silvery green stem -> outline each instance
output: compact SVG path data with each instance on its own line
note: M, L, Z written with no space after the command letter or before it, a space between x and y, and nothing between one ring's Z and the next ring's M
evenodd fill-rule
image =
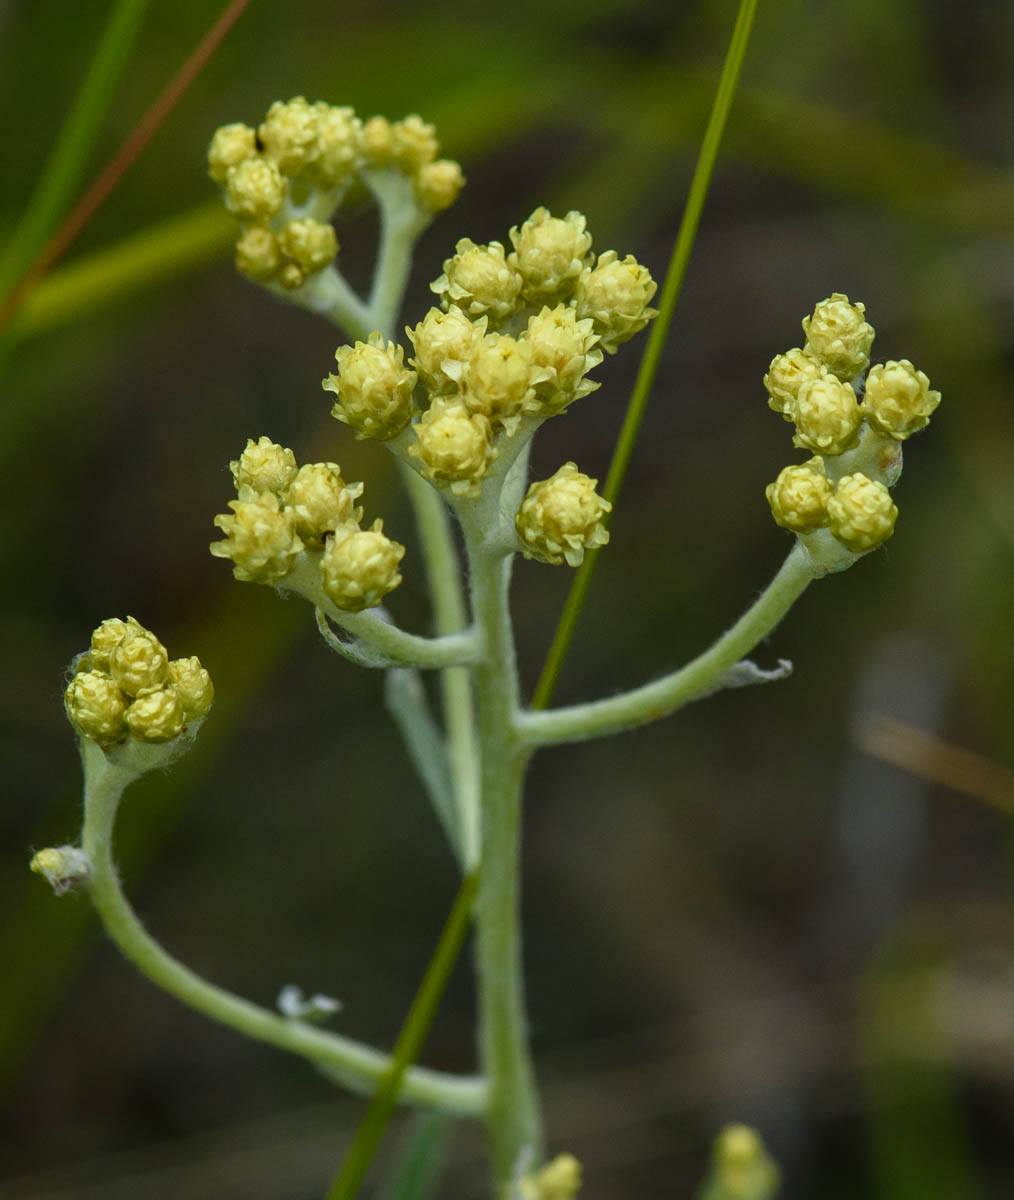
M112 857L112 833L119 801L126 786L135 778L135 772L109 761L98 745L84 738L82 747L85 773L85 814L81 846L91 865L86 888L109 934L127 958L158 986L196 1010L252 1038L305 1057L362 1090L374 1091L391 1066L391 1057L357 1041L281 1016L207 982L166 952L143 928L121 889ZM414 1067L407 1072L400 1097L405 1101L474 1116L484 1111L486 1085L480 1078L458 1077Z
M487 487L482 501L462 506L461 517L468 548L474 614L483 638L483 655L475 669L481 754L482 854L476 907L476 963L480 1010L479 1051L489 1090L485 1117L490 1140L494 1178L499 1188L508 1183L522 1158L538 1159L541 1148L541 1125L538 1099L527 1037L520 928L520 848L522 783L529 754L514 731L519 695L515 650L507 597L512 556L483 549L486 528L498 517L499 487Z
M776 627L811 581L822 573L801 543L797 542L769 586L740 619L705 651L681 669L639 688L602 700L554 710L521 712L516 720L515 735L526 745L532 747L600 737L659 719L695 699L713 692L723 675Z
M373 327L369 308L352 289L338 268L333 264L310 275L302 286L293 290L283 288L280 284L270 283L264 286L276 296L316 314L324 316L343 329L353 338L365 339Z
M412 250L416 239L433 217L422 211L415 200L412 181L403 171L393 168L362 171L362 178L377 199L381 219L380 242L369 303L374 328L391 337L402 303L412 263Z

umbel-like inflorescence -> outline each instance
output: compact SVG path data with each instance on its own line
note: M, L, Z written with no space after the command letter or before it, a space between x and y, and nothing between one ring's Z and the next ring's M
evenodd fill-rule
M892 535L898 512L889 492L901 474L901 442L927 425L940 400L940 392L930 390L928 377L904 359L868 367L875 329L865 320L865 306L838 292L818 304L802 323L807 342L773 358L764 380L770 407L796 426L793 444L814 454L806 463L786 467L765 491L776 523L799 535L816 561L827 562L829 570L848 566L852 558L837 556L826 540L828 535L854 556L880 547Z
M68 718L79 734L106 749L131 739L146 743L166 743L181 735L188 723L202 719L211 708L214 692L210 677L196 657L171 660L159 639L132 617L106 619L93 632L89 650L78 658L64 697Z
M234 253L238 270L254 280L294 291L334 262L339 246L330 221L351 188L371 173L393 171L406 178L421 210L433 214L452 205L465 181L458 163L438 157L439 147L434 128L415 114L395 123L378 116L363 122L351 108L311 102L301 96L272 104L258 129L239 122L222 126L215 133L208 148L209 176L223 188L228 209L243 225Z

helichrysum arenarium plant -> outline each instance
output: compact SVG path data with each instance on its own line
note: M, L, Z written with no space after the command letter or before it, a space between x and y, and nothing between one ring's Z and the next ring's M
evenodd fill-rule
M411 553L370 509L370 493L332 461L301 463L295 452L255 429L229 465L236 492L213 522L221 532L210 553L230 561L235 579L269 586L308 600L325 643L358 666L386 671L387 703L466 879L474 880L479 1071L468 1078L412 1066L401 1079L400 1100L482 1120L487 1128L495 1194L518 1200L566 1200L580 1189L580 1164L566 1153L547 1159L526 1031L518 892L522 789L527 765L537 748L612 734L664 716L720 688L780 679L789 664L764 671L745 657L775 626L813 580L848 567L891 537L898 513L890 492L901 472L903 441L927 424L940 399L924 374L903 358L869 367L874 334L863 305L835 292L802 321L804 344L776 355L763 378L770 407L793 426L792 444L805 457L783 468L765 492L775 521L795 537L783 566L738 622L688 665L631 691L568 707L539 711L525 707L519 686L508 592L515 554L552 566L577 567L589 550L607 545L610 505L577 462L565 461L548 479L528 480L528 453L540 425L586 403L604 355L618 353L654 319L655 282L634 256L596 248L583 215L537 209L497 243L459 239L431 286L436 303L400 333L397 323L415 240L436 213L452 205L464 181L458 164L441 158L434 128L415 115L395 122L299 98L273 104L258 128L232 123L214 133L208 152L210 174L238 222L235 256L238 271L275 294L333 321L346 335L322 384L341 435L376 441L395 457L414 507L419 545ZM117 805L129 782L183 752L212 706L212 681L196 658L172 659L155 635L131 617L104 621L75 665L65 696L68 715L79 736L85 776L85 821L79 845L41 850L31 863L58 891L84 886L119 947L155 982L220 1022L310 1060L340 1083L369 1093L380 1085L392 1065L388 1055L319 1026L335 1005L283 988L277 1013L221 990L176 961L143 930L119 887L110 848ZM372 288L363 299L344 280L332 218L350 190L366 188L380 208L381 234ZM735 1125L720 1136L706 1195L713 1200L771 1195L777 1175L755 1134ZM434 636L401 627L383 605L409 569L425 572L433 600ZM432 714L419 673L439 672L440 718ZM458 524L467 562L459 564L451 522Z

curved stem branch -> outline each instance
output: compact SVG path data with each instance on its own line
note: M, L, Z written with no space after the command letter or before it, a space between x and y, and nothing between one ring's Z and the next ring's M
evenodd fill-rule
M812 580L821 573L798 542L766 590L738 621L707 650L682 668L656 681L614 697L555 710L524 712L518 716L516 729L523 743L531 747L588 739L617 732L664 717L686 704L715 690L724 675L778 624Z
M81 845L92 866L87 886L92 900L110 936L129 960L158 986L205 1015L255 1039L306 1058L373 1093L393 1066L391 1057L360 1042L283 1017L207 982L166 952L143 928L121 889L112 858L112 832L120 796L132 777L128 772L94 758L86 767L85 817ZM482 1079L453 1076L414 1067L405 1074L398 1096L404 1102L446 1109L466 1116L483 1112L486 1088ZM103 755L93 743L94 755Z

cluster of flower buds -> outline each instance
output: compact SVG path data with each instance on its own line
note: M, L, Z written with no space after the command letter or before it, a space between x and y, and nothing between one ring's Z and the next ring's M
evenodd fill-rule
M865 306L838 292L820 303L802 323L806 344L774 357L764 378L771 408L795 425L794 445L815 455L807 463L786 467L765 491L776 523L804 537L825 528L852 553L865 553L883 544L892 534L898 512L889 492L901 471L900 443L927 425L940 400L940 393L930 389L927 376L906 359L868 366L875 329L865 320Z
M210 545L212 555L232 559L236 579L277 586L294 570L298 556L305 554L317 559L325 592L339 609L352 612L380 604L384 596L401 582L398 566L405 548L385 535L379 519L368 530L360 527L363 511L356 503L363 491L362 483L346 484L336 463L326 462L298 466L293 452L262 436L256 443L251 438L239 459L230 463L238 499L229 502L230 514L219 514L213 522L227 537Z
M294 290L333 261L339 247L330 220L351 185L368 170L393 169L409 177L420 211L433 214L453 204L465 182L458 163L438 158L439 146L434 127L414 114L394 123L379 115L363 122L352 109L298 98L273 103L257 129L241 123L226 124L215 131L208 148L209 175L223 187L227 209L244 224L235 249L238 271L255 280Z
M511 254L498 241L482 246L463 238L431 288L441 299L414 328L405 329L415 353L406 361L404 349L376 335L336 352L337 369L322 385L337 397L331 413L361 436L390 440L410 428L415 438L408 448L426 479L458 496L477 497L505 438L513 438L525 416L538 420L556 415L599 386L587 374L657 315L649 305L657 287L646 269L629 255L621 261L613 250L594 258L584 216L574 211L559 219L540 207L519 227L510 230Z
M210 677L196 657L170 660L160 640L132 617L106 619L93 632L89 650L75 663L75 673L65 692L65 706L70 722L80 734L107 748L131 738L147 743L165 743L179 736L189 724L204 718L211 706L214 693Z

